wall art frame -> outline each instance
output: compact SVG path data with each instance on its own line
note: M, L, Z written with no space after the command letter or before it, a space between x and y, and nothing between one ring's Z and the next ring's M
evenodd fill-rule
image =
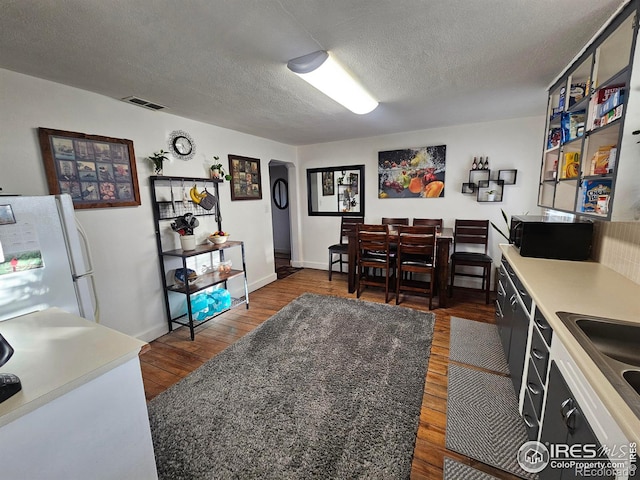
M322 174L322 196L330 196L335 195L335 188L334 171L323 171Z
M446 145L429 146L378 152L378 198L390 199L395 198L440 198L445 196Z
M69 194L72 198L75 209L79 209L136 206L141 204L133 142L129 140L40 127L37 131L50 194Z
M229 170L231 177L231 200L258 200L262 199L260 159L228 154L229 164Z

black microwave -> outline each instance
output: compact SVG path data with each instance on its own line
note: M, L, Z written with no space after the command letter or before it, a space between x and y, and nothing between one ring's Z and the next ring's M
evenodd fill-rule
M540 216L512 216L510 227L510 241L518 250L521 256L530 257L581 261L590 259L593 237L593 223L585 220L557 218L551 218Z

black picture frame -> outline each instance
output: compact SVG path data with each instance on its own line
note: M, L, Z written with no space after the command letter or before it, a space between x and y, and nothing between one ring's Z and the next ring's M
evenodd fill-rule
M260 159L228 154L229 164L229 170L231 177L231 200L258 200L262 199Z

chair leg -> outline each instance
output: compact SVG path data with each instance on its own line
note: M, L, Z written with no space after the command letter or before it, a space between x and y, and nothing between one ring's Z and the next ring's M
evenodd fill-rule
M491 269L491 265L489 265L485 267L485 271L484 278L486 278L486 304L490 304L490 286L491 282L490 281Z
M397 267L396 278L396 283L395 302L397 306L399 304L400 288L400 281L402 273L401 267L399 266Z
M449 297L453 296L454 281L455 275L455 263L453 260L451 263L450 283L449 293Z
M332 279L332 268L333 262L332 264L333 258L333 254L330 250L329 252L329 281L333 280Z

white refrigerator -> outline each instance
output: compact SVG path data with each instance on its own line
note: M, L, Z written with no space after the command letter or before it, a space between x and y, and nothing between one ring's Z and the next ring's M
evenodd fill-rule
M98 304L93 281L90 251L83 231L76 221L71 197L67 194L40 196L0 196L0 321L52 307L56 307L96 322L98 318Z

